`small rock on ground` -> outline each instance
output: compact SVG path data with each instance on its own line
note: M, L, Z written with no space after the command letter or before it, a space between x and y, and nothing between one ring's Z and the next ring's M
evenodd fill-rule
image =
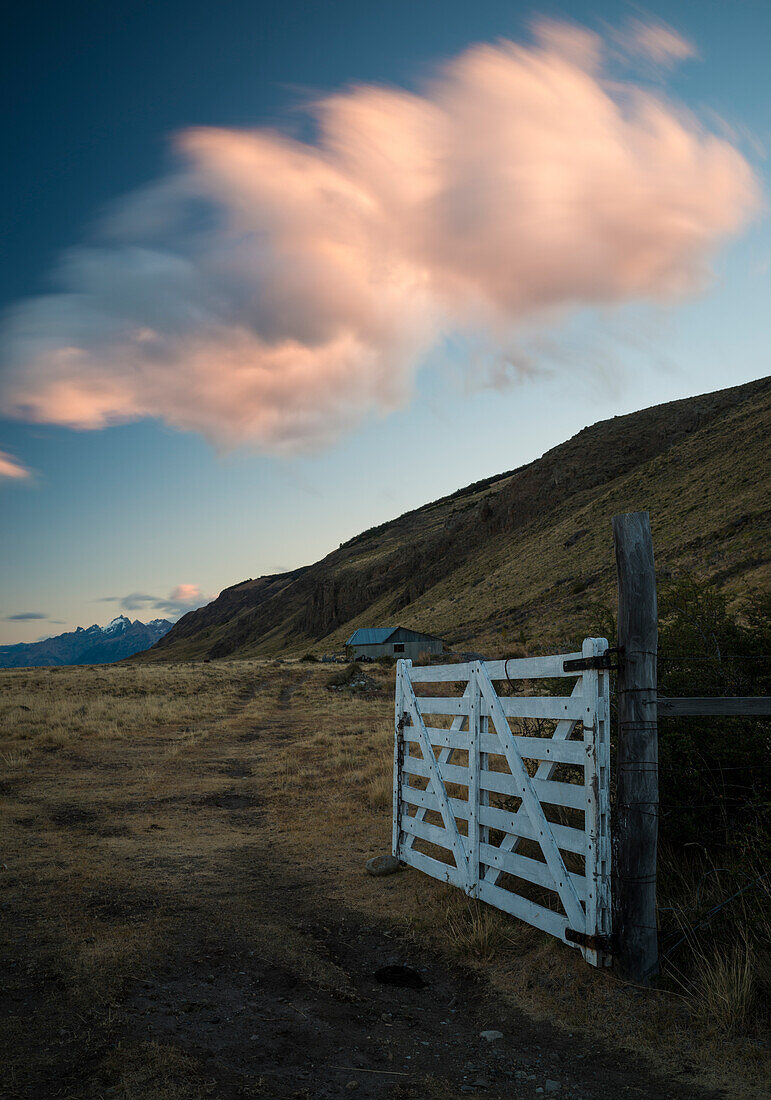
M499 1039L503 1038L503 1034L499 1031L495 1030L485 1030L480 1033L480 1037L488 1041L489 1042L493 1042Z
M390 854L376 856L368 860L366 864L366 870L368 874L378 877L388 875L399 871L400 867L400 863L397 858Z

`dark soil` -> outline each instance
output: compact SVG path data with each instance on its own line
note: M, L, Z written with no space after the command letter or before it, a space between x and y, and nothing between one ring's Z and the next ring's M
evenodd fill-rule
M651 1074L639 1062L495 1004L481 980L429 953L395 940L387 931L331 908L322 895L323 881L288 879L285 869L267 864L248 869L251 888L260 891L277 920L288 924L313 952L331 960L349 979L346 990L327 989L299 975L290 962L277 966L273 947L266 954L223 932L180 898L175 928L162 962L154 971L129 981L108 1013L73 1012L53 955L41 941L32 941L24 914L5 904L2 924L22 951L2 972L5 1010L25 1019L22 1039L29 1047L26 1073L0 1082L0 1095L17 1098L142 1096L122 1087L107 1067L116 1048L151 1041L182 1052L194 1061L206 1086L192 1095L209 1095L227 1100L248 1096L287 1098L388 1097L394 1100L470 1096L527 1100L550 1094L565 1100L609 1100L616 1097L674 1098L719 1097ZM143 920L160 902L152 894L103 893L89 897L87 905L100 919ZM422 989L377 980L377 971L406 965L420 975ZM503 1037L490 1042L479 1033L499 1030Z

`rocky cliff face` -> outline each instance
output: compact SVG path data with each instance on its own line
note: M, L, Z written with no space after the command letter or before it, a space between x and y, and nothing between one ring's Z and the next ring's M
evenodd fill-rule
M162 640L150 656L186 652L215 657L260 650L277 652L287 646L320 640L373 607L381 621L395 622L397 615L477 555L485 544L544 522L569 500L576 508L609 485L665 455L695 433L720 422L736 408L769 398L771 380L766 380L660 406L595 424L523 468L482 481L355 537L312 567L242 583L224 591L212 605L187 614Z

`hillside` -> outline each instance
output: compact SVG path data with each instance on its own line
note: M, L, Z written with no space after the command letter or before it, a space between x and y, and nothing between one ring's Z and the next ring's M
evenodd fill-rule
M147 624L120 615L103 628L95 624L87 629L80 627L73 631L47 638L37 642L0 646L0 668L14 668L48 666L105 664L117 661L149 648L171 628L171 622L165 619L154 620Z
M595 424L521 468L476 483L355 537L312 566L236 584L207 606L184 616L142 659L169 660L335 650L356 626L399 624L444 637L449 646L488 652L522 644L530 650L562 643L596 627L597 605L612 596L614 583L610 517L619 511L650 510L659 575L689 572L725 587L731 596L764 582L768 572L769 466L766 447L771 414L771 377L741 386L653 407Z

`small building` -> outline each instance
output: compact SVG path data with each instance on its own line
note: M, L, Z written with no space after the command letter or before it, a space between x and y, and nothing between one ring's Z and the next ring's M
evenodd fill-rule
M346 643L346 652L354 659L365 657L375 658L383 656L416 659L421 653L440 654L444 652L443 642L440 638L401 627L371 628L364 627L356 629Z

